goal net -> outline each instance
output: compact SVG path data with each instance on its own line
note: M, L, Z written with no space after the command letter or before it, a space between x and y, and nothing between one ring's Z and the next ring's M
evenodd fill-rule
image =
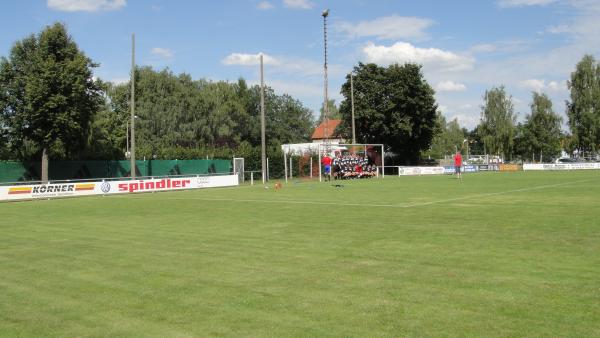
M324 179L325 173L325 165L330 159L330 172L325 178L334 179L366 178L384 176L382 169L384 166L384 144L346 144L324 143L303 143L301 144L286 144L282 145L285 178L286 182L290 179L294 178L305 178L310 179L318 177L320 182Z
M385 153L383 144L319 144L318 150L319 160L319 181L334 179L335 180L379 177L380 173L384 177L383 169ZM327 173L325 167L328 162L330 167Z

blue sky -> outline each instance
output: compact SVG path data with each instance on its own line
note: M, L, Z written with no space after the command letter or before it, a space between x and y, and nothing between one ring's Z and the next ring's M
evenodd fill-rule
M251 84L259 83L258 54L265 54L265 82L279 93L289 93L317 113L323 98L323 27L322 10L328 8L329 93L338 103L341 99L339 91L347 73L359 62L373 62L383 66L410 61L423 64L424 75L434 89L440 109L448 119L457 118L462 125L471 128L478 124L484 91L502 84L513 97L520 121L530 110L532 91L546 92L553 101L555 110L564 116L564 102L570 98L566 83L577 62L586 54L600 56L600 0L435 0L406 1L396 0L225 0L221 1L163 0L14 0L4 2L0 14L0 55L7 56L14 42L57 21L63 22L81 49L100 66L95 72L98 77L108 81L123 82L128 80L131 57L131 33L136 33L136 60L139 65L149 65L157 69L168 67L175 73L186 72L194 78L235 81L242 76Z

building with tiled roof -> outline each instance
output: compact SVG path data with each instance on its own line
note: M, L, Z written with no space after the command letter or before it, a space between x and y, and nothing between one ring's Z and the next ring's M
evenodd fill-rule
M343 139L339 134L335 133L335 130L342 120L327 120L327 125L325 121L320 124L314 131L311 137L313 143L320 143L328 139L331 143L343 143Z

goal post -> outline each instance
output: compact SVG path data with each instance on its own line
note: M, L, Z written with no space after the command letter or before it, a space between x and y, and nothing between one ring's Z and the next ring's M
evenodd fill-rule
M234 174L238 175L238 179L239 183L243 183L245 180L244 170L245 171L244 165L245 163L244 158L235 158L234 156L233 161L233 174Z
M385 165L385 150L383 144L329 144L319 143L317 147L318 157L319 177L319 181L322 182L322 174L323 170L322 163L322 159L324 155L328 155L333 158L338 153L341 155L345 153L355 154L363 152L363 156L368 158L370 163L375 165L377 168L377 175L379 175L379 168L381 168L381 174L383 179L385 177L385 173L383 169ZM378 150L380 154L376 154Z

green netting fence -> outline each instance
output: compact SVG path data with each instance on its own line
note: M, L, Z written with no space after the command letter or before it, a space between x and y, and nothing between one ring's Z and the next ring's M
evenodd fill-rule
M158 160L136 161L136 176L157 176L223 174L232 172L232 160ZM49 163L49 180L85 179L130 177L130 161L57 161ZM37 162L28 163L9 161L0 161L0 183L28 181L35 181L40 180L41 163Z

